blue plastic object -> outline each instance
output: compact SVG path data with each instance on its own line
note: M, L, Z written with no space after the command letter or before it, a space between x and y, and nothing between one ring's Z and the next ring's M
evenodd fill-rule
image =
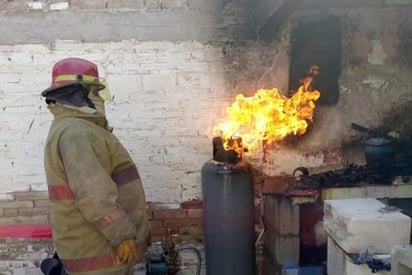
M166 262L149 262L147 265L147 274L150 275L166 275L167 273L167 266Z

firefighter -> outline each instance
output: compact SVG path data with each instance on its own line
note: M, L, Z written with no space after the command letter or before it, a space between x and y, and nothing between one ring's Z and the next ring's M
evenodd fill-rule
M112 275L133 274L133 265L142 258L147 248L149 235L145 196L140 177L135 164L127 151L111 131L106 118L104 108L104 100L108 98L108 90L103 79L99 77L97 65L87 60L78 58L67 58L55 63L52 72L52 85L41 93L54 117L45 146L44 162L50 201L50 218L53 229L53 242L67 274L98 275Z

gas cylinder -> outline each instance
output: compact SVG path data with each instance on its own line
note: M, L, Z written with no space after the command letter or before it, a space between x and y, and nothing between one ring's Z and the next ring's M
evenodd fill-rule
M212 160L205 163L201 170L201 179L202 191L206 265L206 275L252 275L256 274L255 267L256 263L254 239L254 190L250 165L228 165L228 164Z

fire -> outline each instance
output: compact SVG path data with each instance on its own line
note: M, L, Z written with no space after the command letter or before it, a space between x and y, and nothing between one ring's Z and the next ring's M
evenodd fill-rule
M309 124L313 122L313 117L315 106L315 102L320 96L320 92L310 88L313 79L313 75L311 75L302 80L302 84L298 89L291 97L287 97L280 94L276 88L270 89L260 89L251 97L246 97L242 94L238 94L235 100L227 109L227 114L226 118L219 120L212 130L212 136L221 136L225 144L225 150L238 150L232 147L226 142L234 137L241 137L242 141L242 145L250 151L258 149L262 141L266 141L268 144L280 141L291 135L301 135L305 133Z

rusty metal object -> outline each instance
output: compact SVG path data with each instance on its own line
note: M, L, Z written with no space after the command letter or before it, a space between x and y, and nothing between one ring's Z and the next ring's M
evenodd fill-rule
M171 232L171 228L170 227L168 228L167 241L166 239L168 251L167 258L168 267L167 268L167 275L173 275L177 274L180 270L179 265L178 253L177 250L175 246L175 241Z
M214 137L212 141L213 145L213 160L217 161L231 164L235 164L242 160L242 156L243 149L242 142L242 138L238 137L231 138L225 143L222 137Z

